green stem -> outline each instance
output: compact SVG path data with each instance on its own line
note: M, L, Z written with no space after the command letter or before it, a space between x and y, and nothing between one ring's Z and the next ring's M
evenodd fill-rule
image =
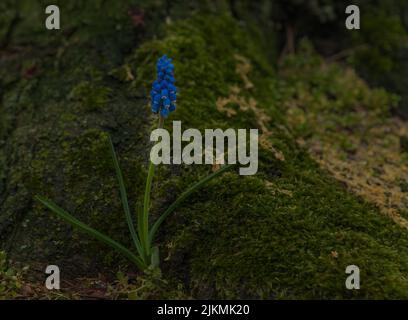
M141 236L145 253L148 258L151 252L149 237L149 216L150 202L150 198L152 183L155 171L155 165L150 161L146 183L144 198L143 214L142 219L142 230L143 234ZM162 128L164 123L164 118L159 115L159 121L158 128Z

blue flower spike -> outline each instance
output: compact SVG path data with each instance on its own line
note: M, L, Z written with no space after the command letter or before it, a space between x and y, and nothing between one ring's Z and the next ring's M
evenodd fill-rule
M176 110L176 101L177 89L175 85L174 70L174 66L171 59L164 55L157 62L156 68L157 74L157 79L153 82L152 86L151 95L151 109L153 113L160 113L161 117L167 118L170 113Z

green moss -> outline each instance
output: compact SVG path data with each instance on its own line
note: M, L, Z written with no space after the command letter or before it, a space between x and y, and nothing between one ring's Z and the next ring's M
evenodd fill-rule
M5 252L0 251L0 300L7 299L12 299L16 297L19 293L21 289L22 285L20 275L16 273L16 271L9 267L7 261Z
M34 195L41 194L55 201L84 221L109 234L119 241L127 243L126 225L124 220L116 181L108 150L106 134L110 133L119 153L124 173L133 182L129 187L129 193L136 194L143 173L142 160L145 160L146 122L145 100L108 75L112 69L119 68L125 52L136 45L134 41L135 29L127 12L131 3L125 2L113 6L96 1L65 3L57 3L64 14L64 29L68 33L48 32L43 25L43 18L36 20L36 16L45 14L43 4L39 2L25 1L18 4L10 2L10 8L17 9L23 18L29 15L35 19L22 19L15 27L10 47L18 45L31 46L17 55L9 55L4 62L8 67L1 70L1 97L0 110L3 115L0 121L0 204L0 247L7 250L10 257L21 265L35 265L34 270L42 270L45 262L53 260L72 277L91 275L103 269L109 274L107 266L127 264L124 260L118 259L110 250L85 236L77 233L42 207L32 201ZM42 272L30 272L29 279L43 279ZM27 77L23 71L34 66L37 71ZM86 22L90 14L98 23L97 27ZM119 38L115 26L122 29ZM96 18L100 13L105 19Z
M111 93L111 89L104 87L98 87L89 82L81 82L75 87L73 89L70 95L71 98L77 101L80 101L85 110L89 111L93 111L99 108L105 107L108 101L109 95Z
M248 33L229 17L214 18L199 17L170 26L165 39L145 44L137 53L135 59L139 77L148 86L153 74L154 61L160 54L167 54L174 59L180 95L178 101L178 109L170 119L181 119L185 127L209 128L214 127L252 128L258 126L258 118L249 112L241 111L235 116L228 118L216 109L217 98L228 96L230 86L242 87L241 94L255 99L259 108L270 118L267 125L274 146L284 153L285 161L276 160L270 150L262 148L260 154L260 171L254 177L239 177L232 172L213 182L176 212L161 231L162 247L167 248L167 257L163 265L166 274L186 282L195 298L283 298L287 299L322 298L407 298L408 283L405 279L408 269L408 233L386 217L382 216L376 208L344 190L342 186L322 172L312 160L296 144L281 111L282 105L295 91L288 77L282 82L266 63L258 46L252 42ZM348 81L347 72L338 78L341 67L334 65L332 70L319 77L303 76L295 71L306 67L313 71L313 60L307 59L290 61L301 65L292 68L296 86L309 95L314 107L323 109L330 104L330 112L345 113L363 103L377 109L380 115L387 111L389 95ZM175 178L161 184L161 188L176 195L208 168L196 167L182 169L181 179ZM360 291L350 291L345 288L345 267L351 264L359 265L361 272L362 286ZM243 79L236 72L235 54L243 55L251 61L250 81L255 85L252 89L244 89ZM324 101L327 91L337 98ZM319 64L319 58L311 53L312 59ZM348 118L350 125L357 120Z
M100 175L105 173L112 168L111 161L107 156L107 146L108 142L107 137L107 133L96 129L89 129L79 136L68 142L63 143L64 160L72 165L64 170L70 176L74 177L76 172L84 172L87 170L92 169L92 174ZM66 171L71 170L71 173Z
M172 298L186 297L205 298L407 298L408 234L369 204L348 192L319 168L296 142L299 132L313 134L313 127L307 124L300 128L288 125L283 108L300 94L306 94L312 107L322 111L328 106L343 117L333 117L333 129L341 121L351 126L359 120L345 116L360 103L372 106L381 115L387 112L385 105L392 100L385 92L371 89L360 83L348 83L348 79L358 80L357 76L347 77L342 67L335 65L321 77L313 68L321 61L317 55L306 51L304 60L298 57L287 61L293 74L279 75L264 55L265 45L254 28L246 29L229 16L201 16L165 25L163 39L146 42L131 55L128 48L135 48L129 21L123 27L121 37L117 37L114 24L121 19L94 19L100 23L94 28L85 21L86 13L106 12L105 1L69 4L70 12L78 12L78 6L88 8L80 16L68 21L81 30L77 35L78 42L68 37L59 49L52 67L43 59L37 63L48 72L32 79L20 82L4 93L1 109L7 114L0 135L8 135L7 146L3 149L8 195L2 202L0 220L1 246L11 245L9 254L20 263L28 262L41 269L51 259L62 268L67 277L93 276L97 271L112 275L120 268L133 268L103 245L75 231L32 200L32 196L39 193L50 198L85 222L130 246L114 173L105 144L107 132L112 136L124 174L132 209L142 193L149 148L148 134L156 119L149 117L146 96L154 75L156 58L165 53L174 58L179 89L178 108L166 123L169 128L172 120L181 120L184 128L260 128L260 122L266 127L267 141L276 148L261 147L259 170L256 176L242 177L233 171L212 182L183 205L163 226L159 234L163 276L138 277L137 289L147 284L137 297ZM189 185L211 170L208 166L160 167L154 184L152 218L156 216ZM217 99L229 97L232 86L240 88L238 95L246 104L252 97L256 102L256 109L244 109L240 104L228 104L238 113L231 118L217 109ZM362 275L361 291L345 290L345 267L350 264L359 265ZM127 11L118 5L111 10L113 17ZM313 78L296 72L305 68L314 74ZM123 71L129 69L135 79L124 78ZM26 39L24 33L17 33L17 40ZM247 71L237 68L245 66L245 59L250 67ZM276 158L277 151L283 154L285 161ZM39 34L44 43L51 41ZM344 139L346 147L354 147Z

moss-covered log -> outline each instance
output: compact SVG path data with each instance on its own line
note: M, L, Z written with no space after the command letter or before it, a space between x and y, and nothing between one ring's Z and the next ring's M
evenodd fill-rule
M4 37L4 48L1 54L0 155L0 245L17 268L31 266L25 277L31 281L41 281L46 264L58 264L69 280L83 276L94 277L99 271L110 276L120 269L132 270L133 266L106 247L74 230L33 200L35 194L47 196L82 220L130 246L107 141L107 133L112 136L124 174L132 208L142 195L150 145L149 134L155 119L150 115L147 96L157 58L164 53L174 59L179 90L178 108L165 124L171 129L171 120L181 120L184 128L257 128L261 130L259 170L255 176L243 177L234 172L227 173L196 194L165 223L158 237L161 252L164 290L153 291L149 297L242 298L288 299L303 298L408 298L408 232L361 197L348 191L344 186L320 168L296 138L309 136L303 129L313 132L313 128L294 126L286 112L289 105L296 104L300 109L298 98L311 92L308 102L318 107L321 100L332 115L348 112L357 105L384 114L393 101L393 97L385 92L370 89L338 65L313 74L320 64L319 56L306 47L303 54L291 57L280 70L276 70L272 57L276 57L273 34L266 39L249 17L239 21L236 13L228 4L172 5L168 2L136 6L131 2L75 1L60 5L65 14L60 32L44 31L42 25L43 3L23 0L17 7L10 2L1 32ZM189 185L213 169L209 166L161 166L153 186L153 217L155 217ZM356 264L361 268L362 288L357 291L347 290L344 285L346 265ZM334 76L338 80L334 89L329 83ZM300 73L309 76L293 78L293 74ZM177 284L178 290L166 290Z

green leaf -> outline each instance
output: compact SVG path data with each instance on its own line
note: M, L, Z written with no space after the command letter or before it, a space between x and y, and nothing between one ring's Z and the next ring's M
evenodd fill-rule
M138 232L140 239L142 236L143 232L142 227L143 229L143 221L142 223L143 215L143 208L140 202L138 202L137 201L136 206L137 222Z
M189 196L210 181L235 165L236 164L229 164L225 165L215 172L205 177L190 187L177 198L167 209L159 218L153 225L149 234L149 240L151 244L158 229L163 222L167 217L169 215Z
M120 189L121 199L127 223L135 246L140 256L144 258L144 251L141 245L135 230L130 211L128 201L127 194L124 182L123 177L119 164L115 151L112 141L109 135L108 136L110 150L119 186Z
M61 218L80 230L108 245L126 257L142 270L146 269L146 264L138 257L129 250L119 243L115 241L109 237L94 229L83 223L70 214L59 207L54 203L40 196L35 196L35 199L40 202L49 209L55 213Z

